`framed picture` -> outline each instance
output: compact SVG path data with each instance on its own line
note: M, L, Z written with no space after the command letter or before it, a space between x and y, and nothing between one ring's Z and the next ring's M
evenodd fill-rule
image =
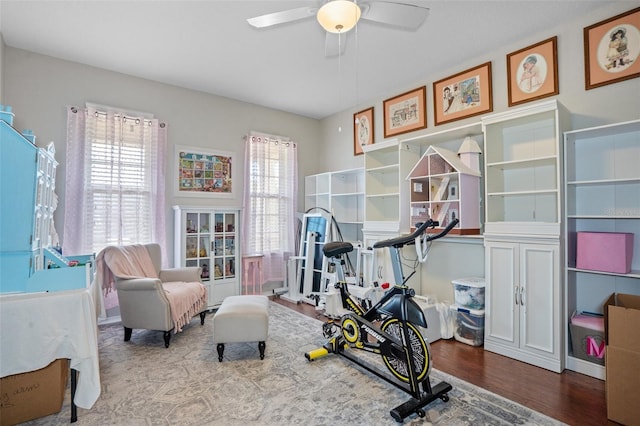
M492 111L492 90L491 61L433 83L435 125L439 125Z
M511 106L559 94L558 75L557 46L557 36L550 38L507 55L508 95L508 105Z
M366 145L370 145L374 143L374 107L369 108L354 114L354 156L363 154L362 146Z
M386 100L383 103L384 129L384 138L426 128L427 127L426 112L426 85Z
M640 76L640 63L638 59L640 51L640 7L584 28L585 76L585 86L586 90L622 81Z
M213 196L232 197L234 186L232 160L233 154L228 152L208 150L203 148L189 147L176 145L174 158L175 170L175 192L177 196L193 196L208 197Z

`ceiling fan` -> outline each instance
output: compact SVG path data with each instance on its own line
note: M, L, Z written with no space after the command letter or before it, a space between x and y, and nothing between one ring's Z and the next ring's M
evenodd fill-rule
M267 28L310 18L316 16L319 23L326 31L325 48L325 56L329 57L341 55L345 52L346 37L341 41L340 36L352 29L361 19L408 31L415 31L423 24L429 14L429 9L419 5L378 0L363 1L351 0L329 0L322 3L321 7L304 7L271 13L247 19L250 26L260 29Z

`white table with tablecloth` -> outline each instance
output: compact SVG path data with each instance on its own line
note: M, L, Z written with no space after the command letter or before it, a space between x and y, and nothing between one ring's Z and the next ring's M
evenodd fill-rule
M89 288L64 291L32 293L8 294L0 294L0 377L32 371L45 367L56 359L65 358L70 359L70 367L79 373L73 402L79 407L87 409L91 408L97 400L101 392L95 308Z

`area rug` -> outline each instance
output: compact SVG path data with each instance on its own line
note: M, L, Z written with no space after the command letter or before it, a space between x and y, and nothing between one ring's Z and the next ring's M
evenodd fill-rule
M260 361L257 343L227 344L223 362L218 361L212 333L213 325L212 316L208 316L204 326L195 318L182 332L173 336L169 348L164 347L162 333L135 329L130 342L123 342L123 330L119 324L100 327L99 345L102 394L91 410L78 409L78 425L333 425L397 425L389 411L408 399L408 394L336 355L330 355L313 362L307 361L303 353L321 346L325 341L321 332L321 322L275 303L270 303L270 323L265 359ZM425 407L426 417L410 416L403 423L413 425L557 425L561 423L527 408L438 371L432 370L432 384L444 380L453 386L448 403L438 399ZM29 422L34 425L68 424L70 412L68 391L60 413Z

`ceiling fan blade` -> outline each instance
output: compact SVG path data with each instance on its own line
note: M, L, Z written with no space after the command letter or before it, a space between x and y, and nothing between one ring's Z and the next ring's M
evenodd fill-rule
M334 33L326 32L325 45L325 57L333 57L341 55L345 53L347 37L347 33L343 34Z
M361 18L362 19L392 26L412 31L416 30L423 24L427 17L429 12L429 8L412 4L386 2L384 1L372 1L367 6Z
M247 22L252 26L256 28L264 28L297 21L315 16L318 8L312 7L302 7L263 15L247 19Z

